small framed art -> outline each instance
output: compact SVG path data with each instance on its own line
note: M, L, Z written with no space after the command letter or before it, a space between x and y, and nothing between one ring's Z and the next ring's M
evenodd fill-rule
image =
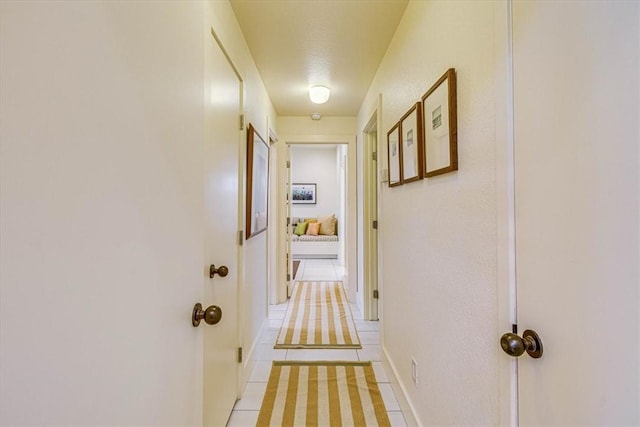
M297 183L299 184L294 183L292 186L292 204L317 204L316 193L317 185L314 183L303 183L305 184Z
M457 135L456 75L455 69L451 68L423 95L422 100L424 140L424 176L430 177L458 170Z
M247 164L246 215L246 240L258 234L267 229L268 221L268 183L269 147L250 123L247 130Z
M402 161L402 182L406 183L419 180L423 178L423 164L422 160L423 156L421 103L418 102L408 110L400 120L400 126Z
M388 183L389 187L392 187L402 185L402 177L401 170L402 166L401 162L402 150L400 138L400 122L397 122L387 134L388 164L388 174L389 172Z

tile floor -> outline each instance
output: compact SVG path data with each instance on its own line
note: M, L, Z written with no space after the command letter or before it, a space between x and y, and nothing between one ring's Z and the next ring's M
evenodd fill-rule
M261 405L273 360L351 360L372 361L375 374L388 414L392 427L406 427L406 422L396 398L382 363L379 341L379 322L364 321L356 306L351 307L362 346L362 350L351 350L329 349L325 350L301 349L277 350L273 348L286 308L286 304L270 306L269 315L269 327L265 330L260 338L260 343L256 351L254 368L242 398L237 402L226 427L248 427L255 426ZM302 260L297 273L295 280L341 280L344 269L335 260L313 259Z

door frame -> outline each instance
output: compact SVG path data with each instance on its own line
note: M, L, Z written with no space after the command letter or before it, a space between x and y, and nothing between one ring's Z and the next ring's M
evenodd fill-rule
M238 316L235 320L238 326L237 335L237 347L241 348L244 338L244 334L242 316L244 306L243 302L244 288L244 229L245 219L244 215L245 207L245 199L246 185L245 181L246 167L246 127L241 119L245 115L244 94L244 80L238 69L234 63L228 51L212 26L210 26L210 33L218 47L219 47L238 80L238 85L239 109L238 114L239 120L238 133L238 185L237 230L238 238L236 247L237 255L236 291L237 297L237 310ZM237 363L236 390L236 396L238 400L242 397L242 392L248 380L244 374L244 363Z
M512 325L517 324L516 275L515 199L514 122L514 92L512 0L494 3L495 73L496 114L495 119L496 141L496 184L497 214L496 218L497 236L497 270L498 320L495 343L498 354L499 424L506 426L518 426L518 362L516 358L505 357L499 349L499 339L502 334L512 330Z
M379 157L373 158L374 154L378 157L380 149L379 138L380 133L378 124L380 120L378 107L373 113L369 121L363 130L363 168L362 172L363 184L363 210L362 239L363 243L362 252L362 276L364 303L363 315L366 320L378 320L379 312L379 299L374 298L373 292L379 289L379 265L378 256L379 252L378 239L379 241L378 230L373 228L372 221L378 221L377 228L380 229L378 197L380 193L378 174L379 168Z
M346 222L345 255L344 253L345 269L344 283L348 299L352 302L356 301L356 296L358 280L357 267L358 262L357 255L357 200L356 183L357 179L356 166L356 135L331 135L300 135L290 134L288 135L280 135L280 142L277 146L278 154L278 188L285 188L287 170L286 165L286 151L290 144L326 144L347 145L347 151ZM286 302L286 264L285 260L286 230L286 191L278 193L278 217L277 221L278 245L277 263L278 291L278 303Z
M270 149L269 166L269 187L268 216L272 225L278 214L278 204L273 202L278 199L278 182L275 171L277 171L278 163L278 152L277 148L278 138L267 117L268 141ZM277 227L270 226L267 231L268 235L267 264L267 275L268 291L267 300L268 304L277 304L278 300L277 289L277 268L274 268L274 263L276 263L278 250Z

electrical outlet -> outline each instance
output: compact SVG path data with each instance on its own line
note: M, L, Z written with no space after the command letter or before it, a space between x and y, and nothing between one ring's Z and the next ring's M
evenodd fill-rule
M419 384L418 383L418 364L415 358L411 357L411 371L412 379L415 385Z

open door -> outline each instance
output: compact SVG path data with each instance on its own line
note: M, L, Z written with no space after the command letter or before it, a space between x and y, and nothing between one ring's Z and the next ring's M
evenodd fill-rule
M292 201L291 186L291 162L290 147L288 144L285 151L286 153L286 218L286 252L285 256L286 264L286 295L288 299L291 296L295 279L294 275L292 253L292 240L291 238L293 233L291 219L291 210Z
M512 2L515 195L515 250L517 297L517 334L504 334L501 341L506 352L525 353L517 360L519 424L524 426L577 425L640 425L639 402L639 257L639 91L640 85L639 2ZM540 342L531 333L524 330L537 332Z
M224 53L213 32L208 34L205 43L205 59L204 176L204 219L205 223L203 280L204 292L203 308L212 305L218 306L222 316L216 325L208 325L203 321L199 328L204 328L204 389L203 413L204 426L224 426L239 395L239 383L241 365L238 361L239 333L239 284L241 280L242 270L238 231L241 227L242 185L240 162L241 162L242 134L238 126L241 107L242 82Z
M377 110L364 130L363 147L364 164L363 173L364 212L363 237L363 269L364 303L364 315L366 320L378 320L378 303L379 299L378 282L378 174L377 149L378 143L377 120Z

